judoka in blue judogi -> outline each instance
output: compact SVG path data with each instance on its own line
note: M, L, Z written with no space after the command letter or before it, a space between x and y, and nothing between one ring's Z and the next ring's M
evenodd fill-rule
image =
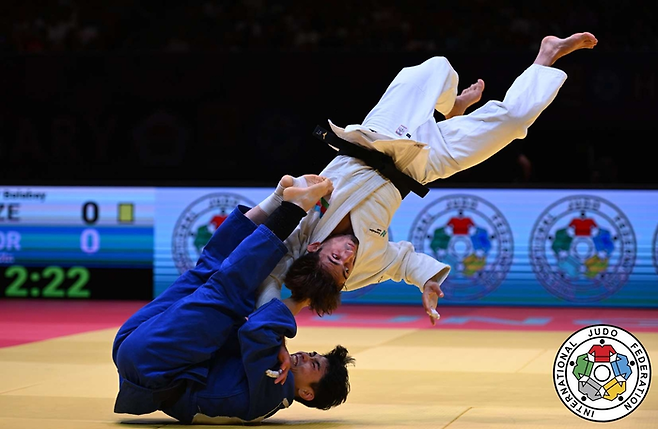
M116 413L145 414L160 410L184 423L225 423L258 422L291 405L295 400L316 408L328 409L345 401L350 388L346 365L354 361L340 345L326 355L302 352L289 355L285 347L285 338L295 337L297 328L294 316L308 303L276 299L254 311L257 288L287 252L283 242L319 198L332 190L329 179L308 188L287 188L284 194L284 201L269 217L258 206L250 210L243 206L236 208L215 232L203 250L196 267L183 274L164 292L128 319L116 335L112 355L119 374L120 388L115 405Z

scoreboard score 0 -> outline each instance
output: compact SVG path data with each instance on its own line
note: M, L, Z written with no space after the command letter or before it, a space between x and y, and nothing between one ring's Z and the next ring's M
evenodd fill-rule
M0 196L0 297L11 298L129 299L153 299L154 196L152 190L147 188L87 187L4 187Z

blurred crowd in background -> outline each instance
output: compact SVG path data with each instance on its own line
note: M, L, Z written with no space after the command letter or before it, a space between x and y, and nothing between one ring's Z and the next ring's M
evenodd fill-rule
M328 117L342 125L358 122L381 94L400 64L412 64L434 55L447 55L460 74L460 90L483 70L487 73L485 99L501 97L522 65L532 58L545 34L565 36L578 31L592 31L600 41L593 55L574 55L567 66L570 79L558 98L532 129L527 139L517 141L483 164L453 177L448 183L509 184L658 184L658 177L651 173L652 161L635 148L657 124L658 78L651 63L658 57L657 2L598 1L594 2L541 1L533 2L476 0L466 1L301 0L109 1L86 0L5 0L0 7L0 53L6 59L0 65L0 158L5 160L0 179L18 181L119 179L272 181L283 172L306 173L323 166L330 155L307 142L310 129ZM317 88L333 96L319 100L311 95ZM309 171L289 170L304 165ZM352 97L336 97L340 90Z
M177 1L85 0L7 1L5 13L0 14L4 29L1 41L4 51L31 52L47 52L93 50L120 52L137 50L180 51L227 51L274 50L300 52L324 50L357 51L363 50L452 52L457 51L481 52L504 46L508 49L534 50L545 34L567 35L573 25L595 33L604 42L599 49L613 51L655 51L658 47L655 2L625 2L604 0L593 2L528 2L479 0L446 2L409 0L402 2L376 0L332 1L288 0L211 0L188 2Z

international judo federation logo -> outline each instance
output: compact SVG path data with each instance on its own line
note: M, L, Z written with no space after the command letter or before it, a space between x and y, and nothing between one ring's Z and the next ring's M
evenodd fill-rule
M621 328L609 325L596 325L584 328L571 335L561 346L555 358L553 369L553 380L557 394L566 407L575 414L587 420L598 422L608 422L620 419L637 409L648 393L651 377L651 367L648 352L633 335Z
M184 210L179 217L174 228L172 240L172 255L176 268L181 274L195 266L203 248L207 243L216 229L220 226L234 208L239 205L254 206L252 202L237 194L225 193L212 193L197 199Z
M486 295L496 289L505 278L512 264L513 248L513 239L508 222L499 210L490 203L478 197L470 195L450 195L439 199L428 205L421 211L413 222L409 240L413 243L416 250L431 255L436 259L451 266L451 274L443 284L442 289L447 299L462 301L474 300Z
M620 210L609 202L597 197L582 195L564 198L549 206L537 220L531 232L529 248L530 262L538 280L549 292L562 299L577 302L586 302L599 301L616 293L626 282L634 267L636 255L636 238L630 222Z

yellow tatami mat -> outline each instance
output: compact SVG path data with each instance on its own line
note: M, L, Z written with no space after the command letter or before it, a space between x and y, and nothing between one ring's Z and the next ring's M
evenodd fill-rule
M592 423L573 414L560 402L553 386L551 373L555 354L570 332L446 330L437 326L435 330L300 327L297 337L288 342L290 351L305 350L328 351L337 344L345 345L356 359L356 366L350 368L352 391L346 403L330 411L310 409L298 403L266 420L262 426L290 425L296 428L584 428L600 426L633 429L658 428L658 387L652 388L639 408L623 419L610 423ZM0 429L83 429L184 427L162 413L141 416L117 415L112 412L118 383L110 355L111 345L116 329L97 331L0 349ZM635 333L651 356L658 356L658 333Z

